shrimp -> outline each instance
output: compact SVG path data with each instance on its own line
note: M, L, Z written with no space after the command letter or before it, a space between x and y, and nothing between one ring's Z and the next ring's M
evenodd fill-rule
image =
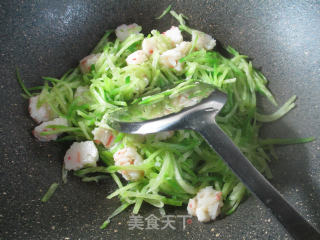
M89 87L85 86L79 86L76 90L74 96L74 98L81 98L88 90L89 92Z
M183 57L187 55L187 54L191 48L192 46L191 42L183 41L185 42L182 42L176 46L177 51L179 51L183 56Z
M208 186L200 190L195 197L189 200L187 208L189 214L197 217L200 222L207 222L211 220L215 220L218 215L220 214L221 208L223 205L222 193L221 191L217 191L212 188L212 186Z
M147 55L151 55L152 54L158 49L157 46L158 42L157 44L157 39L154 37L150 37L152 38L145 38L142 43L142 49Z
M142 41L142 49L147 55L151 55L157 51L157 52L162 53L166 51L175 47L175 43L168 37L160 36L152 36L154 37L146 38ZM166 38L168 39L163 39Z
M29 99L29 105L28 109L31 117L38 123L45 122L51 120L54 116L54 114L48 104L44 102L40 107L37 107L40 95L36 95L38 96L34 96Z
M85 57L81 60L80 61L80 69L83 74L85 74L89 72L92 64L93 66L98 60L101 55L102 54L91 54Z
M140 156L135 147L126 147L116 152L113 156L115 163L116 166L122 166L137 165L141 165L143 161L142 157ZM122 174L122 175L126 180L130 180L132 181L140 179L144 174L144 172L140 170L119 170L121 171L117 171Z
M128 65L137 64L141 64L146 61L147 61L148 58L146 54L143 50L138 50L129 55L126 59L126 61Z
M192 33L192 41L195 41L197 36L198 38L196 44L196 46L195 46L197 50L203 49L207 50L211 50L215 47L216 43L216 40L211 36L203 32L195 30L193 30Z
M97 144L102 144L107 148L111 148L114 144L115 136L113 135L111 130L101 127L96 127L92 132L92 133L94 136L94 142Z
M129 25L123 24L117 27L115 31L117 37L120 41L124 41L125 40L132 34L138 34L142 29L143 28L135 23Z
M66 119L60 117L58 118L53 119L55 120L44 122L36 127L35 128L32 132L35 137L39 140L43 142L47 142L49 141L56 140L60 133L53 134L47 135L41 135L42 132L45 132L55 130L54 128L47 128L48 125L57 125L68 126L68 123Z
M168 67L173 68L178 71L181 71L183 67L183 64L179 62L180 59L185 56L191 47L191 43L189 42L183 42L176 46L178 47L166 51L160 55L160 63Z
M170 39L174 44L178 44L182 42L183 41L183 37L179 28L175 26L173 26L168 30L163 33L163 35L164 35Z
M166 140L170 138L174 135L174 131L163 131L165 132L160 132L155 134L151 134L154 135L154 140L157 141L161 141Z
M65 169L70 170L78 170L80 169L88 166L95 167L99 157L97 148L93 142L94 141L87 141L83 142L74 142L71 146L67 151L64 157L64 161Z
M192 106L200 102L201 98L197 97L194 97L190 98L189 94L185 93L184 93L182 94L181 94L173 100L173 105L181 108L181 107L183 108Z
M90 91L89 87L85 86L79 86L76 90L74 94L74 99L76 99L77 103L80 104L84 104L92 101L90 97Z
M181 63L178 62L179 59L183 57L182 56L180 52L175 49L170 49L172 50L169 50L160 55L160 63L166 66L171 68L175 68L176 70L180 70L181 68Z

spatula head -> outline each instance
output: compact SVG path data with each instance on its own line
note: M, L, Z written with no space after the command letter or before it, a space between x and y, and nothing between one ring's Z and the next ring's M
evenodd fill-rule
M173 113L167 112L167 116L165 113L165 107L159 105L159 107L163 107L163 109L158 109L159 112L164 112L164 116L153 118L151 116L147 119L140 119L132 112L148 112L147 108L157 108L157 105L149 106L137 105L130 107L125 111L121 111L112 115L114 116L108 119L108 125L114 129L124 133L139 134L149 134L164 131L186 129L193 129L193 124L200 124L206 119L202 118L204 114L212 116L213 119L223 107L227 100L227 95L219 90L216 90L210 85L202 83L198 83L195 87L188 92L189 96L200 90L203 91L202 98L196 97L188 99L189 101L193 99L195 101L191 101L194 105L183 108L183 106L177 111ZM177 99L185 93L182 93L178 96L176 96ZM133 116L131 119L127 116Z

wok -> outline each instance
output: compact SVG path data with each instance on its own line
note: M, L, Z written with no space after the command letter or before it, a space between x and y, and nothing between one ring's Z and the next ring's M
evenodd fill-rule
M253 197L248 198L235 213L220 220L206 224L199 223L195 218L183 228L182 221L177 215L186 215L186 208L167 208L167 213L174 216L176 229L141 230L137 229L129 230L128 221L132 212L127 211L115 218L105 230L100 230L99 226L119 204L118 200L106 200L105 196L116 188L111 178L99 184L81 182L75 177L69 177L68 183L59 187L53 197L45 204L39 201L51 183L61 180L61 163L67 146L55 143L40 143L33 138L30 133L35 124L28 115L27 102L20 96L21 90L15 79L15 70L18 66L25 84L29 87L42 84L41 76L60 76L71 67L75 67L80 59L88 54L95 45L106 29L114 28L123 23L136 23L142 25L145 33L155 28L163 31L177 22L168 16L160 21L155 19L171 3L174 9L188 16L190 26L211 34L225 45L229 45L252 58L255 67L260 68L270 81L269 86L279 103L283 103L293 94L298 95L297 107L282 119L263 128L263 137L294 137L319 136L320 44L320 1L156 1L152 0L144 1L35 1L9 0L0 2L0 57L1 84L0 89L1 113L0 210L0 239L181 239L292 239L263 205ZM280 160L271 162L274 177L271 181L290 203L313 224L319 228L320 224L320 188L319 139L309 144L278 147L276 150ZM158 210L145 205L140 214L144 217L151 215L160 216ZM267 113L275 109L263 99L259 101Z

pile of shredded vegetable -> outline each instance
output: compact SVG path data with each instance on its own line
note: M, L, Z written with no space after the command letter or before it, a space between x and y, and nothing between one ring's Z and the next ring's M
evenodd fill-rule
M97 166L83 168L72 172L86 182L93 181L97 182L111 175L118 187L107 199L119 197L121 204L100 228L106 227L110 219L132 205L134 214L138 213L144 202L161 209L166 205L182 206L201 189L207 186L213 186L215 190L221 191L224 204L221 211L222 215L228 215L235 211L241 201L249 194L245 187L229 169L223 161L207 144L200 135L190 130L175 131L168 139L158 140L155 135L139 136L116 132L108 126L107 119L116 111L127 108L134 104L145 105L148 117L156 117L162 115L157 108L147 108L153 104L165 102L167 97L176 95L193 86L194 82L204 82L228 94L228 101L216 119L219 125L260 172L268 178L272 177L268 164L271 155L275 157L273 144L280 144L306 142L313 139L261 139L258 132L263 123L274 121L280 118L294 107L295 95L273 114L267 115L260 112L257 106L257 93L268 98L272 104L277 105L276 101L266 86L268 80L254 68L248 58L230 47L226 50L234 57L226 58L216 51L196 48L197 37L193 37L191 42L192 46L186 55L178 60L182 67L180 71L159 63L159 55L172 47L165 35L154 29L149 35L145 36L141 33L130 34L124 41L114 37L113 31L108 30L91 54L99 54L97 60L86 73L80 72L80 66L69 71L59 79L44 76L44 86L27 89L18 77L28 97L39 95L38 107L47 103L54 115L67 119L68 126L59 125L47 126L52 130L41 133L43 136L52 134L63 133L56 141L82 141L93 140L93 130L98 126L109 128L115 138L113 148L107 148L100 144L96 144L100 156ZM153 52L144 63L128 65L126 60L129 55L142 48L142 40L152 37L161 43L157 52ZM126 146L134 146L144 161L139 165L115 165L113 155ZM170 11L171 15L179 21L179 29L184 32L186 38L190 38L196 32L185 24L186 16ZM143 177L133 181L123 179L119 171L129 171L139 170L144 172ZM79 97L75 97L75 90L81 86L89 89ZM132 114L144 119L143 113L132 110ZM63 169L63 180L66 181L66 169ZM55 183L53 190L57 187Z

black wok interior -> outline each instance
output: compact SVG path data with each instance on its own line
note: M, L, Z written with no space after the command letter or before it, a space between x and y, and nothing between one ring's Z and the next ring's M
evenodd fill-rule
M211 34L226 46L230 45L242 53L251 57L254 66L260 69L270 81L269 86L280 105L295 93L298 97L297 107L281 120L263 127L262 132L264 137L319 137L320 131L319 117L320 63L320 1L264 1L202 0L156 1L152 0L140 1L57 0L45 1L1 0L0 5L0 85L1 117L0 136L1 140L0 183L0 239L292 239L262 204L252 196L246 200L233 215L207 224L198 223L196 219L183 230L180 219L176 221L176 229L154 230L129 230L127 222L131 213L130 209L114 219L105 230L100 230L99 226L119 205L118 199L108 200L104 197L113 191L116 186L111 178L101 183L84 183L74 176L70 176L68 183L59 187L53 197L45 204L39 201L51 183L61 180L61 165L64 153L68 146L56 143L41 143L32 138L31 131L35 124L28 115L28 102L20 96L21 90L15 78L16 66L20 70L23 80L28 87L42 84L41 76L59 77L70 68L77 66L78 61L90 52L106 29L113 29L123 23L135 23L142 25L144 33L156 28L162 31L177 23L169 14L160 21L155 19L171 3L173 9L188 16L190 26ZM276 151L280 158L270 163L274 176L271 182L309 221L320 228L320 142L317 138L313 143L278 147ZM152 213L159 217L159 210L144 205L140 214L146 217ZM180 208L167 208L167 214L178 215L186 215L186 207ZM276 110L262 97L260 103L266 112Z

